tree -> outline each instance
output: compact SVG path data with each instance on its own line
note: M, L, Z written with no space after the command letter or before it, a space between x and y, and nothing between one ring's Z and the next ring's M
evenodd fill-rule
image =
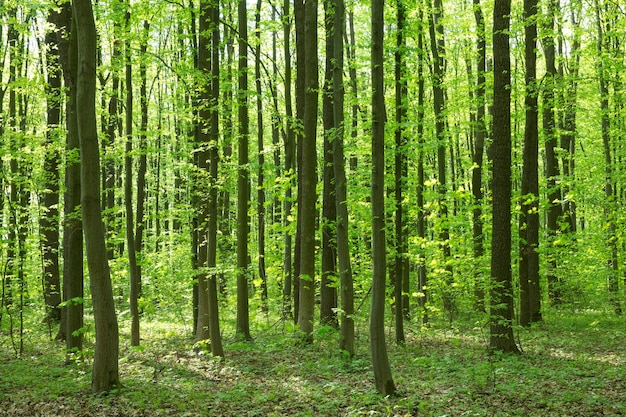
M545 33L542 39L546 65L546 70L543 82L543 126L545 150L545 166L547 181L547 194L548 202L547 225L550 250L547 257L549 267L547 274L549 300L558 305L561 301L560 279L557 274L557 266L558 248L555 242L560 232L559 222L562 215L561 197L561 189L558 181L559 175L559 166L557 156L557 139L555 111L556 64L556 50L554 36L554 16L557 6L553 0L549 0L547 13L544 27Z
M397 24L395 62L395 105L396 115L395 138L395 165L394 169L395 183L395 244L396 248L395 263L394 297L395 301L395 323L396 343L404 343L404 327L403 323L404 317L408 311L408 304L404 305L405 282L408 283L407 243L406 245L407 236L406 217L404 211L404 191L406 179L408 173L407 150L407 140L404 132L407 115L407 87L405 55L406 51L405 29L406 19L406 7L403 0L397 0L396 4L397 12Z
M100 162L99 158L95 106L96 78L96 29L90 0L74 0L73 9L76 26L78 53L78 63L76 105L77 121L81 160L81 204L83 227L88 265L96 331L96 339L92 379L92 392L108 391L119 384L118 358L119 354L118 327L113 298L109 267L106 252L105 235L100 206L99 181Z
M520 253L519 269L520 283L520 324L526 326L541 319L540 300L540 292L539 255L537 251L539 244L539 214L538 147L538 102L537 98L538 86L536 80L537 8L537 0L526 0L524 4L525 30L525 62L526 68L525 81L526 85L525 100L526 116L525 121L523 163L521 190L521 207L519 231L520 237L519 247Z
M333 83L335 60L334 46L336 33L334 29L334 22L335 6L332 2L324 0L324 23L326 35L326 51L322 104L322 112L324 132L323 155L323 198L321 230L322 234L321 284L320 295L320 323L337 326L336 310L337 306L337 294L335 282L337 258L336 226L337 220L336 195L336 183L333 164L334 160L332 143L337 127L334 118L334 87Z
M484 15L479 0L473 0L473 6L476 25L476 42L477 54L476 58L477 82L475 90L476 104L476 114L475 139L472 154L473 167L472 172L472 191L474 207L472 212L473 252L476 268L474 296L477 310L484 311L485 307L485 283L480 277L480 266L484 253L484 244L482 211L483 199L483 161L485 141L487 136L486 105L486 42Z
M59 169L60 161L58 140L61 134L61 118L62 96L61 92L62 82L62 77L59 59L59 42L57 34L58 28L58 12L53 10L48 13L48 21L53 28L46 33L45 38L48 49L46 54L48 74L47 87L47 122L48 128L44 145L48 151L44 160L45 192L43 199L44 213L40 220L40 229L42 244L43 259L44 293L45 304L48 311L47 320L60 321L61 313L59 306L61 302L61 292L59 268Z
M496 0L494 5L493 24L494 85L493 106L493 141L492 145L493 165L492 196L493 215L492 220L491 277L490 312L490 348L506 352L515 353L519 352L514 340L512 324L513 316L513 303L511 261L511 138L510 101L510 65L509 26L511 7L511 0Z
M304 60L305 86L302 149L302 160L298 174L302 182L300 217L299 221L301 225L300 269L298 326L307 341L312 341L315 293L315 227L317 191L316 193L317 175L316 139L317 129L318 105L318 67L317 44L317 0L306 0L304 14L305 35L304 40L306 55Z
M394 395L395 387L390 368L385 340L384 317L385 303L386 259L385 218L384 205L384 176L385 164L384 139L385 121L383 53L384 0L371 0L371 31L372 35L371 52L372 98L372 133L371 140L372 168L371 191L372 229L372 297L370 312L370 348L372 356L375 384L378 391L383 395Z
M337 219L336 228L337 252L340 283L341 305L341 326L340 349L346 351L350 356L354 355L354 303L353 280L349 246L347 198L344 145L344 94L343 71L343 40L345 24L345 5L343 0L334 0L334 22L333 26L334 38L333 98L334 114L334 120L336 127L335 134L332 141L333 153L333 165L335 181L335 196Z
M132 183L133 175L133 159L132 155L133 149L133 86L132 65L131 61L132 57L130 36L127 36L125 44L125 79L126 95L125 118L125 154L124 158L125 172L124 190L126 230L127 249L130 275L130 290L129 299L131 319L131 346L139 346L140 342L139 315L139 293L140 283L138 273L135 239ZM127 35L130 34L130 10L126 10L126 26Z
M238 7L239 44L238 77L238 93L237 91L239 141L238 154L238 185L237 228L237 319L236 332L238 336L245 340L251 339L249 324L248 285L249 263L248 241L250 220L248 212L250 195L249 165L249 134L248 95L248 77L247 50L248 44L246 0L240 0Z

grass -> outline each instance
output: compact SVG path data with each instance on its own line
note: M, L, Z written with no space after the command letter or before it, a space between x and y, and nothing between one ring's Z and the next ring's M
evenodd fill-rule
M318 328L314 344L304 347L296 345L293 330L286 322L255 329L255 340L249 343L224 339L226 359L221 361L193 348L188 326L162 322L143 323L142 349L130 348L124 333L120 361L122 387L108 395L90 395L90 355L71 365L63 365L63 344L49 340L44 328L28 334L25 356L17 359L5 334L0 339L0 416L373 416L606 416L626 414L626 375L624 342L626 338L624 319L592 311L578 313L550 311L544 322L529 329L517 329L524 355L514 356L490 354L485 347L485 331L468 319L453 329L434 326L426 330L408 323L406 344L398 346L388 336L389 354L399 395L387 399L375 393L365 330L359 329L356 357L347 360L337 349L337 332L325 327Z

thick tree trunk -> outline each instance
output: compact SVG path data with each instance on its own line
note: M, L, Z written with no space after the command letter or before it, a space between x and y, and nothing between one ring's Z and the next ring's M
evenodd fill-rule
M490 348L504 352L519 353L513 337L513 306L511 256L511 129L510 110L510 51L508 31L511 7L511 0L496 0L494 7L493 28L494 84L493 106L494 110L492 150L493 154L492 213L491 287L490 306Z
M118 328L106 251L105 236L100 205L99 182L100 163L95 110L96 75L96 29L90 0L73 0L74 16L76 20L78 53L78 70L76 104L81 160L81 206L83 218L83 226L86 248L94 315L96 337L92 381L92 392L108 391L119 384L118 358L119 354Z
M370 348L372 356L375 384L378 391L383 395L393 395L395 391L395 385L392 376L387 353L384 324L385 304L386 260L384 173L385 169L384 139L385 121L383 54L384 0L371 0L371 7L372 40L371 49L372 99L372 142L371 146L372 164L371 196L372 218L372 260L373 264L372 297L370 313Z
M317 168L316 145L318 110L318 86L317 25L317 0L307 0L305 4L304 17L305 35L304 39L306 55L304 61L305 88L302 148L302 161L298 175L302 182L301 207L301 217L299 221L301 226L300 269L298 327L308 342L312 342L315 294L315 257L316 251L315 244L316 232Z

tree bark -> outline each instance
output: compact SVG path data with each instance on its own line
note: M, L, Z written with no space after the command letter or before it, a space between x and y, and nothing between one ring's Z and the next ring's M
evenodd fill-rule
M96 76L96 29L90 0L73 0L74 16L76 21L78 54L78 67L76 105L81 159L81 205L83 220L83 227L86 249L94 314L96 337L92 379L92 392L108 391L119 385L118 357L119 353L118 327L113 298L109 267L106 252L105 236L100 205L99 182L100 163L95 108Z
M248 213L250 196L249 163L249 135L248 92L248 72L247 54L248 40L246 0L240 0L238 7L239 44L237 104L238 110L238 134L239 138L238 155L238 175L237 187L238 191L237 208L237 308L236 331L238 337L250 341L248 287L249 261L248 244L250 218Z
M537 0L525 0L524 5L525 29L525 63L526 67L525 80L526 87L525 98L526 115L525 120L523 162L521 190L521 208L519 228L520 239L519 244L520 257L519 262L520 297L520 325L526 326L541 319L540 302L540 294L539 255L537 251L539 244L539 219L538 146L538 102L537 98L538 86L536 81L537 39Z
M384 173L385 168L384 139L385 120L383 55L384 0L371 0L371 23L372 33L371 56L372 92L372 140L371 144L372 164L371 196L372 218L372 261L373 265L372 290L372 297L370 313L370 348L372 356L375 384L378 391L383 395L393 395L396 391L390 368L385 340L384 318L385 304L386 260Z
M316 233L317 167L316 144L318 109L318 90L319 86L318 77L317 36L317 0L307 0L304 7L304 19L305 32L304 41L306 54L304 61L305 90L302 147L302 161L298 175L302 182L301 207L301 217L299 221L301 226L300 269L298 327L309 344L312 340L314 312L315 290L315 256L316 252L315 243Z
M46 33L45 38L48 49L46 53L48 70L48 83L46 87L47 101L47 125L46 138L44 144L46 151L44 163L44 179L43 214L39 222L42 246L44 285L44 297L47 313L46 320L58 321L62 315L59 306L61 302L61 293L59 267L59 190L60 180L59 175L60 159L58 147L59 145L62 97L62 71L59 60L59 43L57 33L53 32L59 29L59 12L51 10L48 16L48 22L52 28Z
M337 293L335 284L337 256L336 225L337 221L336 200L336 182L334 177L333 156L333 147L334 133L338 127L334 119L333 94L333 76L334 66L333 59L335 59L334 46L335 41L334 20L335 6L330 0L324 0L324 23L326 35L326 49L325 70L322 102L323 110L324 141L323 148L323 199L321 229L322 227L322 246L320 304L320 324L327 324L336 327L338 325L335 311L337 306Z
M511 8L511 0L496 0L494 5L493 24L494 85L493 108L493 136L492 153L493 157L492 210L491 288L490 305L490 348L509 353L520 353L514 341L512 324L513 316L513 305L511 259L511 145L510 94L510 50L508 34Z

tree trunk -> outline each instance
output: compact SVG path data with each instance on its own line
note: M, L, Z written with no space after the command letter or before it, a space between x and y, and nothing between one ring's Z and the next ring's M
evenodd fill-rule
M384 140L385 120L383 54L384 0L371 0L371 7L372 41L371 48L372 104L372 141L371 145L372 163L371 197L372 217L372 244L373 248L372 257L373 268L372 289L372 297L370 313L370 344L376 389L383 395L393 395L395 391L395 385L392 377L385 340L384 317L385 309L386 253L384 191L385 158L384 151Z
M540 303L539 260L539 255L537 251L539 244L539 221L538 142L538 103L537 96L536 67L537 25L536 21L537 7L537 0L525 0L524 4L525 26L525 62L526 68L525 81L526 85L525 102L526 113L525 122L523 161L521 191L521 210L519 228L520 239L519 244L520 255L519 266L520 294L520 325L526 326L541 319Z
M431 41L431 49L433 57L433 102L435 117L435 127L437 138L438 204L438 215L441 226L439 236L445 267L445 275L444 280L445 284L442 288L443 307L448 315L451 323L455 310L455 302L452 290L452 270L449 260L451 255L448 212L446 172L447 168L446 157L446 151L448 139L448 134L446 130L446 95L444 83L446 60L443 26L441 22L443 7L441 0L435 0L431 12L429 20L429 29Z
M292 77L291 64L291 51L290 44L291 28L290 19L284 18L283 30L284 34L284 49L285 69L284 73L285 105L285 133L284 137L285 171L286 180L283 214L284 240L283 265L283 302L282 315L284 319L289 318L294 314L292 310L292 299L293 295L292 290L293 282L292 233L290 232L292 205L293 182L295 165L295 140L293 126L292 91L291 84ZM290 0L284 0L283 9L283 16L290 16L289 10Z
M343 0L333 0L334 9L333 36L334 43L333 48L334 55L333 78L333 96L334 122L336 126L335 134L332 139L333 157L333 166L335 181L335 198L337 218L336 227L336 238L338 269L340 284L341 306L341 322L340 349L352 356L354 355L354 300L352 271L350 257L348 226L347 193L345 165L344 142L345 133L344 122L344 85L343 78L344 62L343 57L344 51L345 5Z
M78 53L78 70L76 104L81 160L81 205L85 240L94 315L96 337L92 379L92 392L108 391L119 385L118 357L119 353L118 327L113 298L109 267L106 252L105 237L100 205L99 182L100 163L95 108L96 78L96 29L90 0L73 0L74 16L76 20Z
M473 251L475 269L474 280L474 290L475 306L478 311L485 311L485 283L480 273L484 250L483 219L483 191L482 180L484 146L487 135L486 111L486 86L486 40L484 14L479 0L473 0L474 15L476 23L477 69L477 84L475 89L476 103L476 119L474 148L472 154L473 159L472 180L472 191L474 207L472 213Z
M396 0L397 14L397 24L395 62L395 107L396 115L395 138L395 165L394 169L395 181L395 278L394 282L395 302L395 334L397 343L403 343L405 339L404 332L404 317L408 309L408 305L404 306L403 292L404 288L404 280L408 281L407 248L407 235L406 218L403 205L405 183L408 173L407 164L407 141L404 131L407 114L407 93L406 64L405 59L406 43L405 39L406 7L403 0Z
M65 3L61 6L59 18L59 51L65 85L68 90L68 95L66 111L65 183L64 204L63 240L63 299L66 304L63 310L64 314L57 339L65 339L67 353L66 362L70 360L69 354L82 350L82 345L83 309L84 284L83 273L83 242L82 219L80 206L81 200L81 187L78 127L76 103L78 59L78 49L76 31L76 25L70 3Z
M560 187L558 182L559 172L558 160L556 155L557 139L555 116L555 105L556 63L555 43L553 35L554 27L554 15L556 11L556 5L553 0L548 0L548 6L547 21L545 25L546 36L542 39L546 64L546 71L543 82L543 125L545 148L545 163L546 167L548 208L547 219L548 238L549 248L547 255L548 267L547 275L548 287L548 294L551 302L558 305L561 301L560 279L557 273L557 259L559 255L559 249L554 243L560 232L559 220L562 214L561 203L562 198Z
M426 214L424 202L424 148L425 144L424 131L424 109L425 81L423 71L424 53L424 31L420 30L418 34L418 49L422 57L418 61L418 103L417 118L418 122L417 131L418 141L417 182L417 233L421 247L426 238ZM418 299L419 305L422 311L422 324L428 323L428 309L426 308L428 300L426 260L423 248L420 248L418 255ZM423 11L420 9L419 20L423 26Z
M61 293L59 267L59 169L60 163L59 146L62 93L62 77L59 59L59 43L57 34L52 31L59 28L59 12L52 10L48 16L48 23L53 27L46 33L45 38L48 48L46 53L48 69L47 100L47 126L46 137L44 145L46 149L44 164L44 179L43 214L39 222L42 246L44 285L44 299L47 312L46 320L59 321L61 314L60 306L61 300Z
M605 228L606 232L605 239L609 254L607 261L607 285L609 293L609 300L613 307L616 315L622 315L622 310L619 291L617 244L615 214L615 195L613 183L614 179L611 151L611 123L609 105L608 72L604 61L609 42L603 26L600 7L597 0L595 4L598 36L597 42L598 62L597 66L600 91L601 131L604 152L605 174L605 181L604 188L606 200L605 211L606 224Z
M301 207L301 217L298 221L301 225L300 269L298 326L308 343L312 341L315 293L315 258L316 250L315 245L316 231L317 169L316 144L318 109L318 67L317 44L317 0L306 0L304 12L304 40L306 55L304 59L305 87L302 150L302 161L298 175L302 182Z
M139 346L140 342L139 315L138 300L139 302L139 289L140 285L137 273L137 264L135 240L134 219L132 184L133 175L132 171L133 161L132 155L133 149L133 98L132 67L131 60L132 56L130 38L125 41L125 79L126 95L125 118L125 175L124 188L125 210L126 234L128 257L130 276L130 291L129 298L131 321L131 346ZM130 10L126 11L126 32L130 35Z
M496 0L494 5L493 26L494 88L493 105L494 109L492 153L493 157L492 212L491 288L490 305L490 348L504 352L519 353L513 337L513 306L511 260L511 138L510 101L510 51L508 31L511 7L511 0Z
M335 37L334 24L334 4L329 0L324 0L325 18L326 44L325 75L323 90L323 124L324 128L323 161L323 201L321 226L322 230L322 246L320 304L320 323L337 326L336 308L337 304L337 294L335 282L337 258L336 225L337 221L336 200L336 182L334 176L332 141L336 139L332 135L338 127L334 120L333 93L333 76L335 55L334 50Z
M258 0L256 5L255 22L256 43L255 52L255 82L257 97L257 145L258 159L257 192L258 239L258 271L261 282L261 288L262 310L268 312L268 292L265 262L265 233L266 215L267 211L265 205L266 198L264 173L265 167L265 157L263 111L263 104L261 70L261 10L262 0ZM276 141L278 134L276 123L272 122L272 133L276 135ZM274 110L278 111L277 104Z
M248 212L250 195L249 165L249 137L248 92L248 74L247 51L248 41L246 0L240 0L238 7L239 45L237 102L238 112L238 134L239 138L238 155L238 177L237 186L238 190L237 209L237 307L236 332L239 338L250 341L248 287L249 261L248 245L249 227L250 220Z

